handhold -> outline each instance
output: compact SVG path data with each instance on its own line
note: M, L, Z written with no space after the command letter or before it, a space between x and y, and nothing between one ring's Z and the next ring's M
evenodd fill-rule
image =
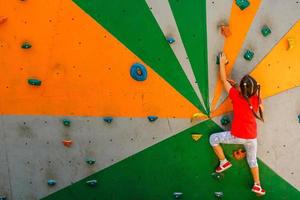
M192 138L194 141L198 141L202 136L202 134L194 133L193 135L192 133Z
M157 120L159 118L156 116L148 116L148 120L151 122L153 122Z
M69 127L71 126L71 121L67 119L63 119L63 121L62 121L64 126Z
M300 113L298 116L298 121L300 124Z
M104 116L103 121L107 123L112 123L113 119L112 117L105 117Z
M288 42L288 46L287 50L290 50L294 48L295 44L295 39L293 38L288 38L287 41Z
M88 165L94 165L96 162L96 160L94 159L87 159L86 162Z
M4 16L0 16L0 24L2 24L6 22L8 18Z
M218 199L222 199L223 195L224 195L223 192L216 192L214 193L216 198Z
M7 197L5 196L0 196L0 200L7 200Z
M28 42L24 42L21 47L21 48L25 49L29 49L33 46Z
M178 199L184 194L181 192L174 192L173 195L174 199Z
M37 79L28 79L28 84L35 86L41 86L42 81Z
M216 64L219 65L220 65L220 56L221 52L217 54L219 55L216 56ZM226 65L230 62L227 60L225 64Z
M235 151L234 150L233 155L236 160L240 160L244 158L245 158L246 154L246 151L242 149L239 149Z
M70 147L73 143L73 141L71 140L63 140L63 142L61 142L65 145L63 146Z
M220 181L224 178L224 174L222 173L213 172L212 174L211 174L214 179Z
M172 37L167 37L167 41L169 44L173 44L175 41L176 40Z
M88 180L90 181L86 181L86 184L91 187L95 187L97 184L97 180Z
M139 63L134 63L136 64L133 64L130 70L130 74L133 79L137 81L143 81L147 79L147 71L144 65L143 65Z
M250 4L251 3L247 0L236 0L236 5L242 10L246 9Z
M47 182L48 185L51 186L55 186L56 185L56 181L52 179L49 179Z
M271 35L271 29L266 25L264 25L261 30L262 35L265 37L269 35L270 33Z
M229 26L227 25L221 25L220 28L221 34L226 38L230 36L231 36L231 32Z
M196 113L194 114L193 114L191 118L191 122L195 121L196 120L201 120L206 118L208 117L204 114L202 113Z
M228 116L224 116L220 119L222 120L220 121L223 126L224 126L228 125L231 121L229 117Z
M249 61L251 61L252 60L254 56L254 52L250 50L246 50L246 52L244 54L244 58Z

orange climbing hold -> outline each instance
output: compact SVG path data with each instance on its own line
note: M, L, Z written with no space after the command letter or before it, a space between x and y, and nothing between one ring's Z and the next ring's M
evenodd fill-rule
M232 34L228 25L221 25L220 28L221 34L226 38L230 36L232 35L230 34Z
M236 160L240 160L245 158L246 154L246 151L242 149L239 149L235 151L234 150L233 155Z
M73 141L71 140L63 140L63 142L61 142L65 145L63 146L70 147L73 143Z
M201 134L195 133L193 135L192 133L192 138L194 141L198 141L202 136Z
M287 44L288 42L287 50L290 50L294 48L295 44L295 39L293 38L287 38Z
M2 24L6 22L7 21L7 17L3 16L0 16L0 24Z

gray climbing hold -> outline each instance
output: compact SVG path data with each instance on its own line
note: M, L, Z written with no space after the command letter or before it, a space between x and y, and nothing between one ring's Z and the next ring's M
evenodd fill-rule
M174 199L178 199L182 197L181 196L184 194L181 192L174 192L173 195Z
M222 192L216 192L214 193L216 198L218 199L222 199L222 198L224 195L224 193Z
M86 181L86 184L91 187L95 187L97 184L97 180L88 180L90 181Z

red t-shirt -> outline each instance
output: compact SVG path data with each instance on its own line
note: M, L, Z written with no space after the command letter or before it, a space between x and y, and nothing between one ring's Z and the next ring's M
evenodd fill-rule
M256 119L252 112L248 103L245 98L241 95L239 91L233 87L232 87L229 92L229 96L232 101L233 107L233 111L234 115L233 118L231 131L232 135L233 135L240 138L249 139L253 139L257 137L257 128ZM259 105L259 99L257 95L255 95L250 98L250 102L253 107L254 111L257 112Z

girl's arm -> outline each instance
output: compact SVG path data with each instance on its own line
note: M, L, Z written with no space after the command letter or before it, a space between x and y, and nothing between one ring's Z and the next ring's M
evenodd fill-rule
M220 73L221 79L223 83L225 89L229 94L229 92L231 88L232 87L230 83L228 82L226 73L225 68L226 62L227 64L227 59L225 54L224 53L220 53Z

